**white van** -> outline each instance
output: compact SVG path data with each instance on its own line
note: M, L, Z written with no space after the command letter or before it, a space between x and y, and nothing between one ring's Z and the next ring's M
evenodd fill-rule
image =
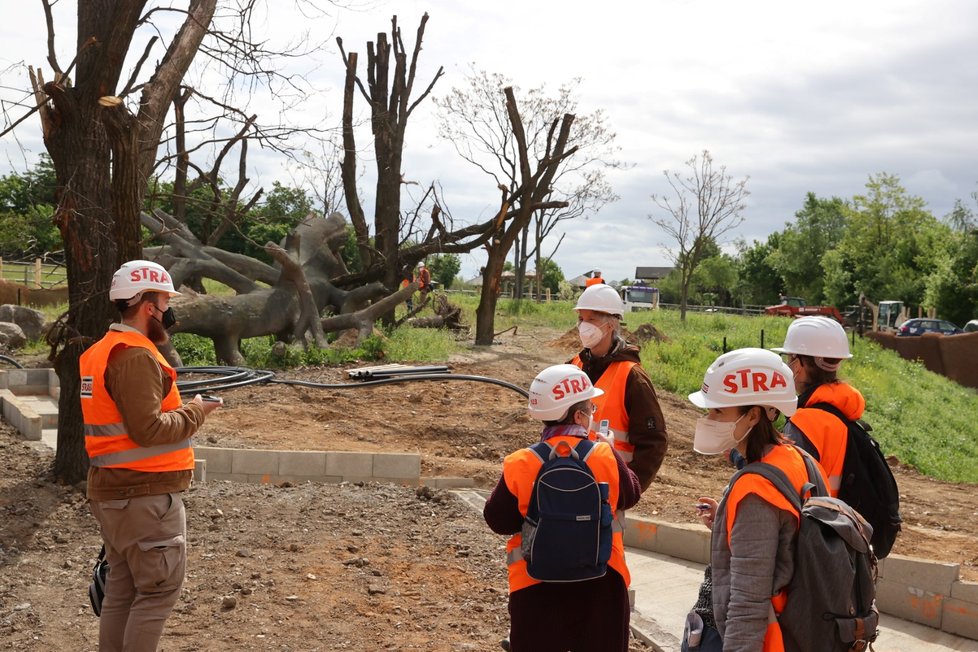
M624 309L626 313L646 310L653 310L658 308L659 302L659 289L654 287L644 286L623 286L619 289L624 305Z

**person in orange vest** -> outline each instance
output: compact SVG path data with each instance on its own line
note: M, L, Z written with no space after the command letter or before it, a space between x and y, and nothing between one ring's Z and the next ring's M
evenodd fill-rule
M431 279L430 272L422 261L418 264L418 273L417 278L419 289L421 302L423 303L431 289Z
M720 502L708 497L699 497L700 518L712 531L711 556L712 584L704 581L699 600L689 618L702 620L688 625L688 631L699 631L706 638L719 635L724 652L780 652L785 649L776 616L790 598L783 592L792 577L794 545L801 516L774 485L761 475L747 474L728 485ZM779 468L799 493L809 480L803 454L776 430L774 423L780 414L795 415L797 402L791 369L774 352L757 348L746 348L722 354L705 372L701 390L688 396L691 403L709 412L696 422L692 448L703 455L719 455L735 448L748 462L763 462Z
M549 582L536 580L529 575L522 553L522 532L536 478L543 462L532 449L523 448L504 458L502 476L484 506L484 518L493 532L511 536L507 544L511 629L507 648L513 652L540 652L573 650L577 652L611 652L628 650L630 611L627 591L630 577L624 558L624 546L620 527L613 532L611 555L604 576L581 581ZM570 448L588 436L596 398L603 395L578 368L566 364L552 366L540 372L530 385L528 412L530 417L544 422L541 439L556 447L565 442ZM611 446L600 441L585 459L597 481L607 483L609 503L614 515L638 502L641 490L637 478Z
M585 288L600 284L604 284L604 281L601 275L601 270L595 269L591 278L587 279L585 282Z
M592 382L603 391L604 395L595 401L598 411L594 419L599 433L606 424L608 437L613 440L613 445L640 480L643 491L649 487L662 463L668 447L668 438L665 420L649 375L641 365L639 348L624 341L620 334L620 325L624 312L624 303L614 288L603 283L585 289L575 306L578 316L578 331L583 350L569 362L583 369Z
M99 650L156 650L166 621L179 596L184 581L186 562L186 515L180 493L189 487L195 463L190 439L220 402L203 400L199 395L184 405L176 387L176 373L156 347L168 341L167 329L176 322L168 300L178 295L165 268L151 261L136 260L124 263L114 275L109 296L121 312L121 322L112 324L105 336L80 355L81 402L86 450L89 460L87 491L91 511L99 523L109 569L100 616Z
M771 349L784 356L793 372L799 408L786 425L783 432L797 444L813 455L826 473L830 495L836 497L841 486L848 438L848 426L836 416L822 409L808 407L821 403L829 403L849 419L856 420L862 417L867 402L856 388L838 379L837 374L843 360L851 358L847 336L842 326L834 320L823 316L810 316L794 320L789 326L783 346Z
M402 276L401 288L405 288L415 281L413 271L409 266L405 266ZM413 310L413 294L407 298L405 302L409 312Z

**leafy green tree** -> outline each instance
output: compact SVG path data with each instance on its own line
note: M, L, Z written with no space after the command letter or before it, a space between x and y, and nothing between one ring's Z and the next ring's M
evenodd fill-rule
M957 201L947 221L953 231L948 238L945 251L935 256L936 268L926 279L925 304L935 308L940 316L960 325L978 317L978 224L971 209ZM974 196L978 201L978 192Z
M770 250L768 263L784 281L784 287L778 288L788 294L805 297L811 304L822 303L825 297L821 262L826 252L836 247L842 239L846 226L846 201L837 197L826 199L818 198L814 193L808 192L803 208L795 213L795 222L788 225L779 238L779 247Z
M729 306L732 302L732 294L731 289L735 286L737 278L737 263L730 255L719 253L703 259L694 272L692 284L695 289L695 295L701 305L714 305Z
M771 254L779 248L781 233L776 232L768 236L766 242L753 241L749 246L742 239L738 244L738 274L734 295L736 301L743 305L769 305L774 304L785 283L770 262Z
M541 276L542 287L550 290L553 295L559 294L561 284L565 279L563 272L553 259L548 257L540 259L540 264L537 270L537 274Z
M456 254L444 254L429 256L427 265L431 274L432 280L438 282L446 289L450 288L461 268L460 257Z
M847 210L848 226L842 239L832 255L823 256L822 264L825 275L825 293L828 300L840 305L855 303L860 292L873 301L896 299L909 305L924 304L925 278L936 269L937 259L950 234L950 228L936 219L926 208L923 199L908 194L895 175L881 173L868 178L865 195L856 195Z
M52 220L56 203L55 193L56 179L50 157L44 154L36 165L23 174L11 174L0 177L0 256L20 259L39 256L61 249L61 235Z

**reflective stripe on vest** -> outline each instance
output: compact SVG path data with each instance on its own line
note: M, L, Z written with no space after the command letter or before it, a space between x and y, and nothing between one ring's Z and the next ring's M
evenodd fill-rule
M543 462L530 448L523 448L507 456L503 464L503 480L511 494L516 497L520 514L525 517L528 512L533 486ZM616 516L619 491L619 481L617 464L613 451L601 444L596 444L586 462L598 482L607 482L609 489L608 500ZM528 576L525 562L519 554L522 540L521 533L515 533L506 544L510 594L541 582ZM630 575L625 563L623 537L620 528L613 528L611 556L607 564L621 575L627 587L630 583ZM554 445L563 440L573 447L580 439L570 436L557 436L547 441Z
M594 397L592 401L597 409L594 418L595 423L599 423L603 420L607 419L609 423L609 434L613 436L615 448L626 463L631 462L635 448L629 441L628 437L629 425L629 418L624 406L625 392L628 378L632 368L636 363L632 361L615 361L609 365L594 385L605 392L602 396ZM583 369L583 362L577 355L570 363ZM596 439L592 434L591 438Z
M111 353L118 346L145 348L153 354L161 368L171 379L170 391L163 397L160 408L164 412L176 410L183 404L176 385L176 373L148 338L138 332L110 330L103 338L82 354L79 365L82 382L81 403L84 421L85 446L92 466L98 467L119 468L150 472L192 470L194 466L193 450L189 439L173 443L147 447L141 446L131 439L121 414L105 387L104 376ZM137 392L139 388L126 388Z

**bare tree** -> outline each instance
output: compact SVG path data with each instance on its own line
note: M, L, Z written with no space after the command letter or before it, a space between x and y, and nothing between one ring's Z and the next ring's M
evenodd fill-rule
M46 15L49 79L40 69L29 68L35 106L27 113L39 112L44 142L56 170L58 203L54 218L64 240L70 303L68 315L49 336L62 390L59 406L58 448L54 466L56 476L71 483L83 478L86 470L79 393L78 358L88 345L102 335L115 314L107 295L112 274L122 261L142 257L140 214L149 179L170 161L187 162L186 132L172 126L169 115L181 126L187 102L203 94L181 86L191 65L201 54L202 70L219 70L217 78L225 80L220 96L205 100L220 109L216 115L194 122L200 130L212 133L211 146L233 140L219 123L231 115L236 92L260 84L276 85L279 97L300 95L296 79L283 76L268 61L274 55L267 42L252 38L251 20L258 1L191 0L155 5L144 0L90 0L77 4L77 44L73 61L63 68L55 55L56 31L52 0L41 0ZM273 142L276 134L265 132L247 115L233 133L250 132ZM167 152L171 142L176 151L158 160L161 140ZM164 15L183 17L179 20L153 21ZM303 48L295 47L285 51L297 56ZM11 124L4 134L22 122L23 118ZM251 82L241 83L243 76L250 76Z
M704 150L700 156L694 156L685 163L689 170L686 174L665 170L664 174L673 190L675 197L653 194L651 198L665 213L662 217L648 216L676 243L676 248L668 251L681 273L681 320L685 321L690 282L694 272L701 261L706 246L712 242L719 242L720 238L743 222L742 212L746 206L745 201L750 194L746 187L749 176L735 182L726 172L725 165L714 170L713 159L708 150Z
M523 95L519 111L525 135L529 159L538 161L547 158L553 120L565 114L576 115L569 138L576 148L575 156L564 159L554 172L545 199L562 207L537 210L516 235L513 248L517 295L521 297L528 259L534 258L539 271L544 240L563 222L597 213L602 206L617 199L604 175L604 169L622 167L613 157L618 148L614 146L615 134L609 129L602 111L578 116L576 92L580 79L561 85L553 95L544 87L532 89ZM502 75L472 70L465 86L453 89L446 97L438 99L440 135L451 143L464 159L492 178L497 187L504 187L514 198L523 182L520 166L520 145L510 121L506 95L498 90L512 84ZM559 240L548 254L552 257L560 244ZM538 278L538 294L541 286Z

